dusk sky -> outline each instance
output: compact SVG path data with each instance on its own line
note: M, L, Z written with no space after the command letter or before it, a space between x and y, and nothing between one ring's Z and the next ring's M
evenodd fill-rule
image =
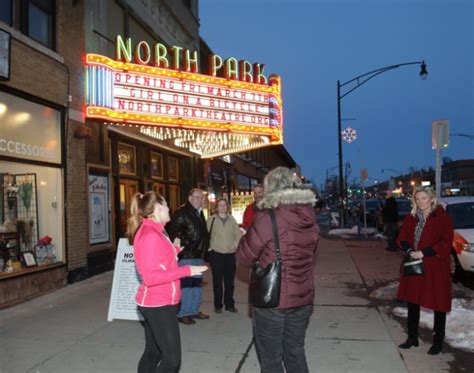
M361 74L390 65L421 60L425 60L429 75L424 81L419 78L420 66L405 66L379 75L342 99L342 118L353 118L357 120L343 122L342 127L354 127L358 133L358 139L351 144L343 143L344 162L350 162L352 170L349 180L360 176L360 168L367 168L370 178L385 180L397 174L389 169L407 173L410 166L420 169L435 166L435 154L431 147L431 125L433 120L450 119L450 133L474 135L473 83L474 67L474 8L472 0L225 0L200 0L201 35L215 53L224 58L231 57L265 64L265 74L278 73L282 78L284 121L284 144L297 163L301 165L303 174L313 180L318 188L324 183L327 168L335 176L337 172L337 81L345 82ZM454 135L443 155L454 160L474 158L474 140Z

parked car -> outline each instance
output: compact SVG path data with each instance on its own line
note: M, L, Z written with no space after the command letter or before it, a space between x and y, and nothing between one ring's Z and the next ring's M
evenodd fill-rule
M451 254L451 268L454 281L458 280L467 272L474 272L474 197L442 197L440 202L452 218L454 226L454 237Z
M406 198L400 197L399 198L395 198L397 203L399 215L400 220L403 221L406 216L411 213L412 205L411 200Z
M316 220L320 228L323 229L321 228L329 229L331 226L332 217L331 216L331 210L328 208L325 208L321 209L316 209Z
M370 199L365 201L365 208L367 220L367 226L372 227L377 227L381 217L382 200L376 199ZM361 205L360 209L361 207L362 209L362 203Z

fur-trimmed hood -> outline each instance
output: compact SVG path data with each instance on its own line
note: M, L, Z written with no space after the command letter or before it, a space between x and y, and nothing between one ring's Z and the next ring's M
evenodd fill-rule
M300 189L292 188L290 189L285 189L265 194L262 200L258 203L258 207L261 209L275 208L282 205L305 204L309 204L313 206L316 201L315 193L310 190L306 189Z

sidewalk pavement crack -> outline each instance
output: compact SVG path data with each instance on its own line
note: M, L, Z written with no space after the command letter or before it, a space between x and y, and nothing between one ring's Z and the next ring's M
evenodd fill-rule
M368 342L376 342L393 343L393 341L391 340L374 339L360 338L351 338L325 337L316 338L319 340L338 341L352 341L361 342L359 341Z
M254 343L254 339L252 338L251 342L244 353L241 359L235 372L236 373L240 373L241 370L246 360L249 355L250 350L252 347Z
M45 358L40 362L36 364L32 367L27 370L26 373L33 372L33 371L47 362L52 359L75 346L78 345L89 337L106 328L109 327L109 324L106 324L89 334L82 336L82 338L79 338L74 342L60 350L55 352L49 356Z

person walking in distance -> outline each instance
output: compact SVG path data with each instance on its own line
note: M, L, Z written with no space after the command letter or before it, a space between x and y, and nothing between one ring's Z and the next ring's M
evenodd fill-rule
M144 319L146 345L138 366L138 373L165 372L178 372L181 364L181 344L178 323L176 317L181 294L179 279L187 276L200 275L207 270L206 266L178 266L176 257L181 249L177 240L172 244L163 227L170 219L167 203L162 196L154 192L148 192L144 194L137 193L133 198L131 205L131 216L128 222L127 234L129 242L134 248L134 256L136 268L141 278L141 282L136 295L136 301L138 308Z
M263 269L276 260L274 232L269 209L273 210L276 220L281 259L281 288L279 305L274 308L265 308L253 307L253 333L262 373L283 373L285 365L287 373L307 373L308 369L304 348L306 331L313 306L314 294L314 258L319 238L319 231L313 206L316 201L315 195L311 190L302 188L301 180L290 168L278 167L268 173L264 180L265 193L259 204L260 211L256 215L248 231L241 239L236 254L237 263L245 267L251 268L257 260Z
M451 287L450 254L454 235L452 220L442 206L438 205L435 191L429 187L419 187L414 190L412 200L413 209L405 219L398 240L404 253L415 259L423 259L424 275L408 276L401 275L397 298L407 302L408 314L407 324L408 334L407 340L398 347L402 349L407 349L418 346L418 327L420 315L420 306L434 311L433 343L427 353L433 355L439 354L442 350L445 333L446 315L451 309Z
M264 187L260 184L256 184L253 188L254 202L250 203L246 208L244 211L243 217L243 221L241 225L243 229L248 230L258 209L258 203L262 200L264 193Z
M210 236L209 261L211 265L213 280L214 303L215 313L222 313L223 303L226 310L234 313L238 312L233 296L234 290L234 282L236 267L235 256L235 252L242 234L238 224L234 218L229 212L229 208L228 201L224 198L220 198L217 202L217 209L216 213L208 218L207 225ZM224 292L222 285L224 282Z
M385 230L387 235L388 247L385 249L388 251L397 251L398 249L396 242L397 234L397 229L399 218L398 206L396 201L391 190L386 191L386 199L385 204L382 208L382 213Z
M179 266L194 265L203 265L209 246L209 237L205 218L202 209L204 195L202 189L194 188L189 192L188 201L177 209L166 228L172 240L177 237L181 239L182 250L179 255ZM182 296L180 307L178 314L178 321L186 325L191 325L195 323L195 319L207 319L210 317L200 311L202 296L202 276L195 276L191 277L186 277L181 279Z

